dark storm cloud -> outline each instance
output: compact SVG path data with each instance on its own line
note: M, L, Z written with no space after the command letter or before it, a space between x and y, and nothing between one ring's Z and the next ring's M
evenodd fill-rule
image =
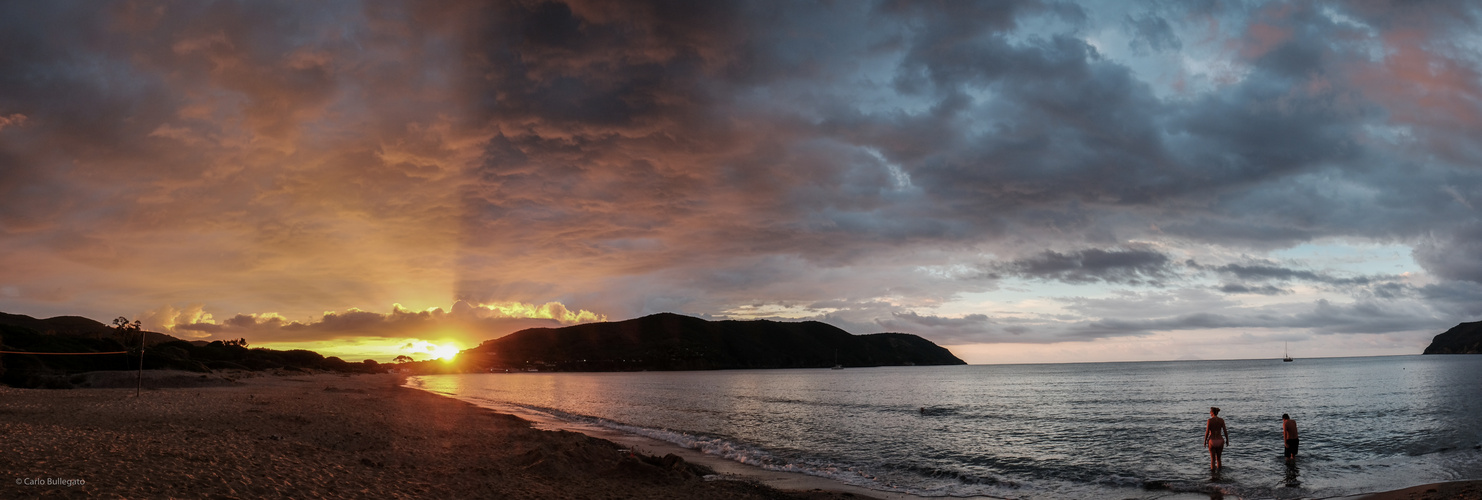
M985 30L944 43L939 40L954 32L952 21L927 18L901 68L903 74L923 73L943 101L988 90L996 96L992 101L959 103L950 119L963 123L951 130L960 137L949 149L927 157L913 158L907 153L892 156L910 164L913 177L940 199L1012 209L1070 201L1141 205L1196 200L1205 194L1274 179L1329 162L1354 158L1352 135L1356 110L1328 104L1341 96L1339 91L1293 96L1289 88L1309 75L1293 75L1284 60L1256 60L1255 74L1225 91L1176 106L1156 98L1147 84L1134 78L1126 66L1109 61L1078 37L1050 36L1019 41ZM1320 56L1321 29L1289 44L1294 52L1314 51ZM985 133L969 134L974 121Z
M1033 256L994 266L994 270L1001 274L1030 279L1058 280L1070 283L1089 283L1098 282L1136 284L1156 284L1175 275L1170 266L1171 261L1168 256L1156 251L1136 249L1088 249L1067 253L1049 251Z
M27 232L55 229L77 215L68 208L87 202L87 191L68 176L70 170L80 170L103 181L123 181L127 176L113 169L57 168L46 160L64 150L71 159L92 160L109 157L132 169L152 152L146 135L169 114L175 101L159 76L140 71L128 63L116 60L112 50L124 42L123 37L109 29L108 9L63 9L49 3L8 3L0 7L0 116L7 116L7 126L0 128L0 193L0 231ZM114 205L121 212L127 207Z
M1403 283L1391 282L1376 284L1360 292L1361 296L1385 300L1394 300L1412 297L1417 293L1413 286Z
M1252 280L1261 280L1272 279L1285 281L1295 279L1326 283L1341 283L1368 282L1364 278L1350 279L1340 279L1310 271L1298 270L1266 265L1245 265L1229 264L1215 268L1216 271L1228 274L1238 278Z
M1459 208L1411 194L1444 181L1467 192L1482 181L1445 166L1406 180L1378 162L1407 158L1371 136L1391 116L1370 82L1355 76L1374 67L1364 34L1305 3L1199 10L1184 6L1120 16L1116 21L1133 42L1156 52L1191 50L1175 22L1212 22L1241 35L1230 48L1245 73L1183 97L1167 98L1126 64L1111 59L1080 36L1093 13L1072 4L1029 2L935 5L886 3L878 6L708 3L702 6L655 3L624 9L576 3L499 4L470 26L465 86L479 118L500 125L466 194L467 262L459 297L498 297L478 269L522 248L525 272L495 281L553 286L541 278L575 266L583 274L678 272L695 293L724 293L816 271L795 262L838 267L923 246L1015 239L1021 259L995 272L1079 283L1154 284L1168 279L1167 261L1101 262L1100 258L1145 258L1134 254L1060 254L1035 245L1108 247L1136 238L1165 235L1265 250L1330 236L1405 238ZM1241 293L1281 293L1277 287L1234 283ZM1315 277L1329 285L1360 286L1362 278ZM1377 204L1354 195L1368 189L1388 198ZM1052 26L1038 33L1021 30L1029 24Z
M959 111L939 118L956 122L950 146L916 158L908 151L885 149L887 156L902 162L914 179L938 202L987 210L983 215L1072 202L1148 203L1181 186L1167 185L1162 176L1144 176L1139 172L1170 171L1168 151L1160 132L1163 106L1142 82L1134 80L1127 68L1106 61L1083 41L1063 35L1017 42L990 34L938 48L930 28L917 33L921 38L902 65L902 73L921 72L928 76L940 101ZM986 91L996 95L992 100L976 101L966 96ZM911 137L910 130L891 130Z
M1448 314L1464 318L1473 318L1482 317L1482 284L1466 281L1450 281L1436 284L1431 284L1420 287L1418 291L1429 303L1434 304L1436 308Z
M1213 271L1237 279L1249 281L1302 281L1335 285L1365 285L1379 279L1393 279L1393 277L1341 277L1322 272L1284 267L1275 262L1267 261L1260 261L1241 264L1228 264L1217 266L1205 266L1189 260L1186 265L1192 269Z
M1453 279L1482 283L1482 223L1475 223L1463 227L1448 235L1439 235L1423 241L1414 248L1414 257L1430 272Z
M212 302L161 315L183 330L224 334L243 329L307 338L422 329L420 317L334 311L416 301L416 309L453 302L568 302L621 318L667 310L710 316L786 314L820 319L852 329L917 328L957 340L1036 341L1241 326L1366 331L1431 321L1400 304L1423 304L1452 317L1474 311L1461 301L1482 278L1482 240L1476 200L1482 197L1482 101L1477 6L1463 3L1177 2L1150 7L1068 2L683 2L511 1L422 3L348 2L6 3L0 9L0 237L0 300L25 306L162 311L161 304ZM1230 260L1316 240L1403 245L1437 282L1423 287L1386 274L1353 275L1261 260ZM1000 280L1053 281L1086 287L1093 299L1064 302L1069 318L1006 314L942 317L920 313L996 287ZM1354 296L1354 303L1246 314L1237 299L1314 304L1313 290ZM250 314L210 323L206 311L283 312L297 322ZM1204 268L1175 265L1174 256L1218 263ZM1167 292L1128 298L1110 286ZM1142 317L1119 317L1117 307L1139 310Z

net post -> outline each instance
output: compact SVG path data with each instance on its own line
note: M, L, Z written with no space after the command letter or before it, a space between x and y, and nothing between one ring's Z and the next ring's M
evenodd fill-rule
M144 353L145 345L144 338L147 332L140 330L141 338L140 355L138 375L136 389L136 397L139 397L142 393L142 373L144 358Z

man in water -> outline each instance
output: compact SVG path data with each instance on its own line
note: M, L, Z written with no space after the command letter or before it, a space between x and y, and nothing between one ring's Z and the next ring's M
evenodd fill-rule
M1294 420L1290 418L1288 414L1282 414L1282 433L1285 444L1285 450L1284 454L1287 461L1293 461L1297 455L1299 443L1297 428Z
M1222 450L1228 442L1228 432L1224 420L1218 416L1220 409L1216 407L1210 407L1210 417L1207 421L1205 433L1205 443L1210 452L1211 461L1210 470L1222 468Z

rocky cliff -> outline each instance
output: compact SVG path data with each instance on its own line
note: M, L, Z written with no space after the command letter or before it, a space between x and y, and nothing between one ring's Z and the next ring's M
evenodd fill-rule
M1424 350L1424 354L1477 354L1482 353L1482 321L1477 322L1462 323L1436 336L1428 347Z

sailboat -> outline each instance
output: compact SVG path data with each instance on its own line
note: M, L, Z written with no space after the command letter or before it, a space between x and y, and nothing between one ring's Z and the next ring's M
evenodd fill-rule
M843 369L843 366L839 363L838 362L838 356L837 349L835 349L835 358L836 364L830 369L837 370Z
M1284 343L1284 356L1282 360L1284 362L1292 362L1294 358L1291 358L1289 354L1289 350L1287 349L1288 343Z

